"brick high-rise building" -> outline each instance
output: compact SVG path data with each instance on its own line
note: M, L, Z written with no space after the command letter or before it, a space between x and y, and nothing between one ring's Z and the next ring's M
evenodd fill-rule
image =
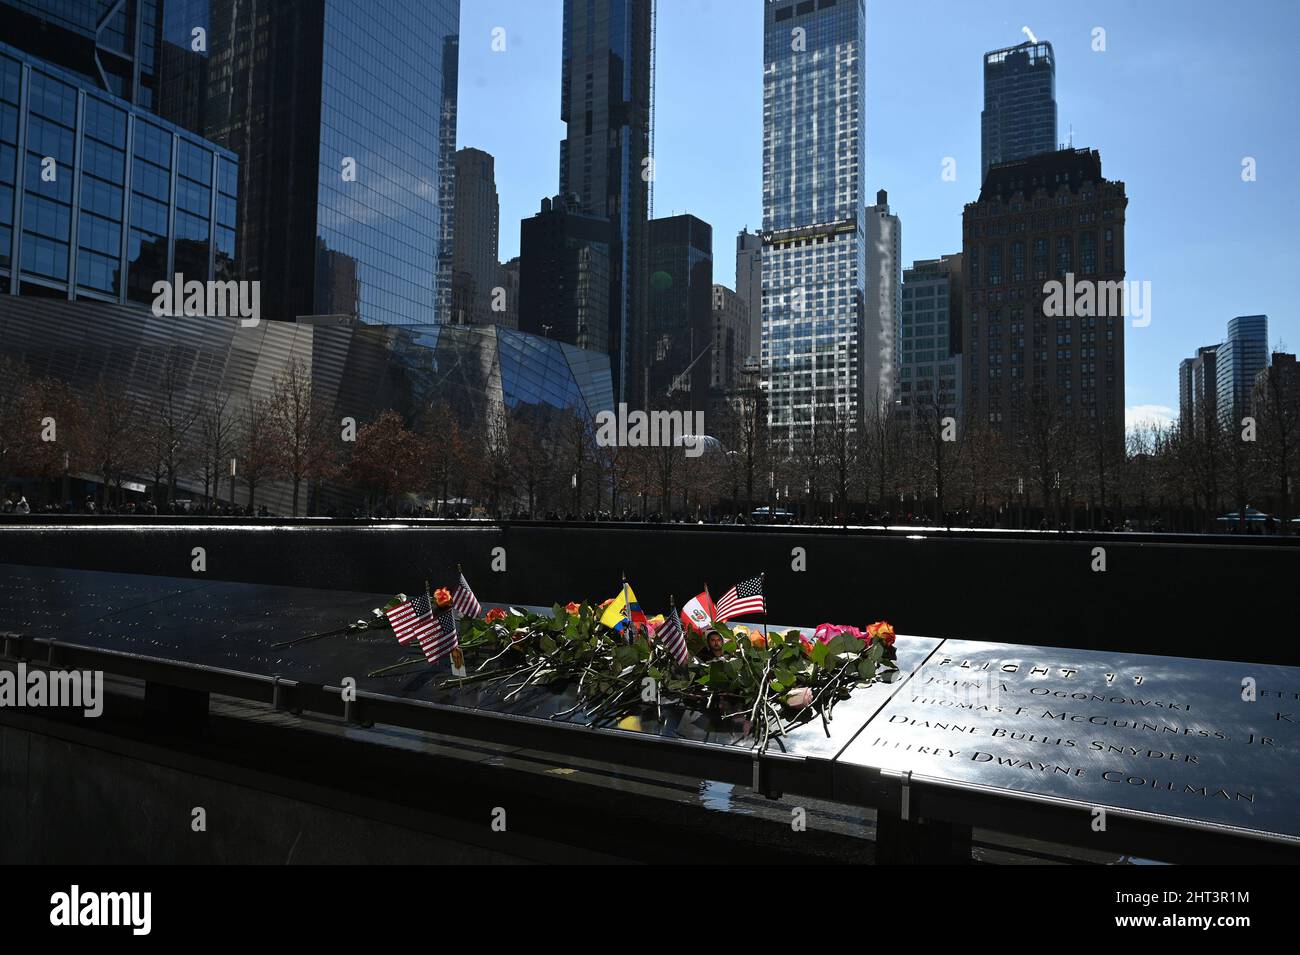
M1020 437L1035 423L1074 420L1105 431L1111 437L1110 448L1119 453L1124 441L1124 330L1127 293L1124 288L1124 228L1127 199L1123 182L1103 179L1099 152L1087 149L1069 149L991 167L977 202L966 204L963 216L963 374L968 421L985 424L1012 440ZM1048 298L1051 292L1065 304L1061 315ZM1084 288L1094 289L1088 302L1081 296Z

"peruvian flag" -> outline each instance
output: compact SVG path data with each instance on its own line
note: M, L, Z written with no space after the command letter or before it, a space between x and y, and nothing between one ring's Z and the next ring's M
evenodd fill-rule
M680 615L685 625L702 634L714 622L716 611L713 603L707 592L702 592L685 604Z

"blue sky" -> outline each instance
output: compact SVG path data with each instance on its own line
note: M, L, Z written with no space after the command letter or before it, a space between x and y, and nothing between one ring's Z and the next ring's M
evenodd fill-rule
M1126 399L1131 419L1165 415L1177 406L1177 364L1201 345L1220 341L1233 315L1266 313L1271 345L1300 349L1300 326L1294 302L1300 184L1293 167L1300 154L1300 56L1300 3L1295 0L1098 0L1046 3L1036 0L868 0L866 198L884 187L903 225L904 262L960 251L961 207L978 196L983 52L1024 40L1023 25L1055 46L1060 140L1100 149L1105 177L1124 181L1128 192L1126 276L1151 283L1151 325L1126 331ZM734 234L761 225L761 0L658 0L655 215L689 212L713 224L716 282L734 284ZM458 143L493 153L501 208L501 259L518 254L519 222L558 189L561 0L462 0ZM949 155L957 160L957 181L941 181L941 163ZM1242 182L1242 159L1256 159L1257 181ZM1093 28L1105 29L1106 52L1092 51ZM506 50L492 51L494 27L505 28Z

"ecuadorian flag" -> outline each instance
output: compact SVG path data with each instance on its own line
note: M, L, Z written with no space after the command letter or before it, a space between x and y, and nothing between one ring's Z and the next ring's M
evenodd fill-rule
M630 586L624 585L620 590L618 594L607 607L600 618L602 624L614 630L621 631L625 626L629 618L634 622L644 624L647 619L639 604L635 595Z

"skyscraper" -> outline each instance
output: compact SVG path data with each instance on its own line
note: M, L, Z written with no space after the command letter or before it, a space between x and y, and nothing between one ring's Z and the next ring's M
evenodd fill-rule
M937 418L950 416L961 423L963 415L960 343L953 330L960 327L962 300L962 257L959 253L934 260L919 260L903 273L899 379L896 393L900 418L905 423L934 428Z
M316 300L318 291L341 284L317 270L336 266L354 274L361 321L402 325L447 320L451 314L452 236L458 52L459 0L394 0L383 5L383 29L377 27L378 8L341 0L191 0L165 12L161 71L163 115L223 145L241 157L239 207L243 277L261 281L263 316L280 320L321 313L330 304ZM206 28L206 52L195 52L187 41L190 23Z
M715 393L726 394L740 386L748 351L750 326L747 304L736 292L722 285L714 284L712 288L713 296L713 342L710 364L712 368L710 386Z
M141 108L157 112L157 69L159 61L159 0L80 0L0 0L0 38L42 61L72 71L86 80L89 87L100 89ZM208 0L171 0L170 6L191 6Z
M745 228L736 237L736 293L746 305L750 323L748 357L758 360L760 354L762 319L761 303L762 299L761 252L762 241L761 236Z
M902 305L901 223L898 216L891 213L886 190L878 190L876 205L867 207L865 216L867 273L865 298L863 352L863 395L866 409L894 401L896 381L900 367L899 338L901 334Z
M690 391L691 410L706 410L711 366L708 355L712 342L712 292L713 282L712 227L691 214L653 219L650 223L650 266L647 327L649 343L647 378L648 386L647 401L650 407L663 406L663 401L670 393Z
M611 260L611 225L608 219L575 212L564 197L543 200L539 213L521 222L518 329L593 351L608 352Z
M977 201L966 205L963 216L963 376L967 419L1015 441L1030 433L1052 433L1061 422L1081 422L1084 430L1103 435L1105 450L1118 456L1124 447L1125 212L1128 203L1123 182L1104 179L1097 150L1069 149L991 167ZM1076 308L1073 294L1060 315L1049 301L1054 287L1091 288L1087 308Z
M568 127L560 151L559 194L576 197L575 212L610 220L610 291L606 337L610 351L617 397L633 406L642 405L645 355L650 162L652 0L564 0L561 117Z
M1180 394L1179 417L1180 426L1185 434L1190 434L1203 428L1207 422L1217 421L1216 405L1217 387L1216 354L1219 345L1211 345L1198 348L1196 356L1182 361L1179 367L1179 388Z
M864 342L865 232L862 184L865 171L865 11L863 0L843 0L835 4L770 0L764 6L764 81L762 303L762 379L768 395L769 420L774 438L791 442L799 431L827 419L860 421L864 394Z
M473 324L492 324L504 316L504 311L496 314L492 310L493 289L498 287L499 206L494 174L494 157L476 148L462 148L455 155L455 197L454 272L469 277L469 307L463 321Z
M993 164L1009 162L1057 150L1057 108L1055 98L1055 61L1052 46L1049 42L1028 41L1019 45L986 53L984 57L984 108L981 115L982 147L981 182Z
M1216 351L1216 398L1217 412L1229 427L1237 427L1245 415L1249 414L1251 395L1257 374L1268 365L1268 319L1266 315L1236 316L1228 322L1227 337Z

